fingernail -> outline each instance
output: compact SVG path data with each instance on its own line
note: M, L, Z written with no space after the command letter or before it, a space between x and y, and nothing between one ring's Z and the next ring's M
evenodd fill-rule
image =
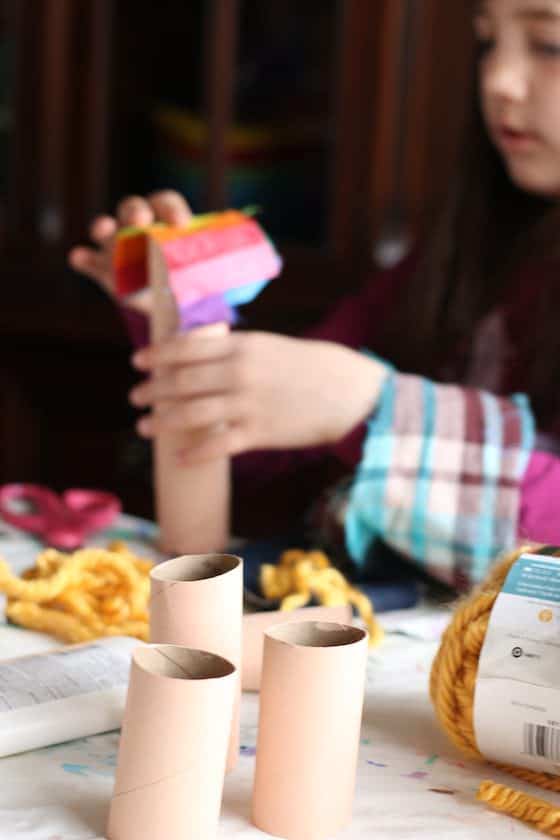
M229 325L225 322L218 322L214 324L197 327L196 330L198 336L204 338L220 337L228 333L229 329Z
M147 356L141 351L137 351L139 352L134 353L131 359L132 364L136 367L141 369L147 367Z
M71 264L80 265L84 260L84 254L83 250L79 248L75 248L70 251L68 257Z
M141 392L138 390L134 389L130 391L128 395L129 401L133 404L137 405L141 404Z
M153 425L152 421L148 418L143 418L137 422L137 429L140 434L148 436L152 433L153 429Z

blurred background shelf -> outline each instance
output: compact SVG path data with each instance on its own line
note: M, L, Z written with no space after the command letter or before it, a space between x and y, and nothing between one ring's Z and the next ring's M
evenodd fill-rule
M183 191L197 211L258 204L261 220L284 254L286 271L245 313L245 325L295 332L314 322L342 295L357 288L375 269L375 258L388 253L387 242L399 245L421 233L429 222L455 166L459 134L470 76L468 0L305 0L115 0L0 0L0 252L3 299L0 316L0 480L34 480L60 487L76 484L104 486L121 493L130 512L149 513L146 470L140 474L126 393L133 379L128 364L130 346L119 315L99 290L65 268L68 247L87 238L88 222L96 212L109 210L122 195L169 187Z

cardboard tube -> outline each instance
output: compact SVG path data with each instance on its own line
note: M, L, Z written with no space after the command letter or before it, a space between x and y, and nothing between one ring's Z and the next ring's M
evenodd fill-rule
M236 682L236 670L230 662L209 652L168 645L147 645L134 650L118 758L115 786L110 808L107 835L110 840L212 840L217 834Z
M154 643L166 643L207 650L226 658L239 670L241 666L243 591L243 575L242 560L236 556L224 554L202 554L181 556L158 565L151 570L150 621L150 641ZM238 672L227 769L231 771L237 762L239 753L239 712L241 688Z
M324 840L333 836L350 821L354 793L367 660L367 633L361 629L332 623L301 622L275 626L265 633L260 713L253 805L253 821L258 828L273 835L293 840Z
M243 616L243 647L241 677L242 691L260 691L264 638L266 630L277 624L299 622L303 621L330 622L350 624L352 620L352 608L348 605L331 607L306 607L290 611L279 611L248 613Z
M220 457L198 465L184 466L178 462L178 453L186 447L186 436L180 432L158 434L154 442L154 482L156 515L160 530L160 546L163 553L171 554L203 552L220 550L226 545L229 533L230 479L230 458ZM180 328L177 304L169 286L169 270L159 243L149 238L148 243L148 268L153 301L150 329L152 342L157 344L176 334ZM228 325L215 325L216 332L228 333Z
M156 492L156 516L160 531L159 548L163 553L170 555L186 552L218 551L226 547L229 531L230 474L229 459L219 458L197 465L186 467L177 463L177 453L184 448L184 442L180 434L159 434L154 443L154 484Z

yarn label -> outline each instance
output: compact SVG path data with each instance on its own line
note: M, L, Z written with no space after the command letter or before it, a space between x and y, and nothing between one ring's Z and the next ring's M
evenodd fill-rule
M0 663L0 713L98 691L102 691L127 685L132 651L140 643L135 639L124 637L115 637L96 642L46 653L9 660Z
M475 690L473 720L476 742L481 753L490 760L517 765L538 771L560 775L560 559L529 554L521 556L511 568L492 609L485 638L480 655Z

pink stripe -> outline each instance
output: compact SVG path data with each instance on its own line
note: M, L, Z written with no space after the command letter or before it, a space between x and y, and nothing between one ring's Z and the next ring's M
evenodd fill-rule
M162 248L168 265L171 270L207 260L229 252L243 249L266 241L263 232L256 222L250 219L244 222L226 227L204 229L173 240L162 243Z
M269 280L277 276L281 267L281 262L279 257L266 240L262 244L239 251L222 255L209 260L180 268L170 272L170 285L179 304L191 304L207 296L216 294L251 283Z

